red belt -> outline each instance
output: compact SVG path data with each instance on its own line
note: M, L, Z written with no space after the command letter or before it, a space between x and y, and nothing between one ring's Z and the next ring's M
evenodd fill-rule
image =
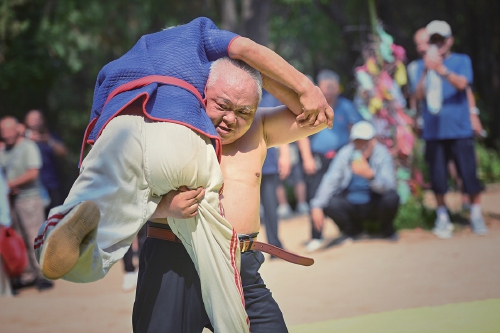
M303 257L269 244L256 241L252 238L240 238L240 246L241 252L246 252L252 250L257 250L268 253L275 256L292 263L310 267L315 261L311 258ZM182 243L182 242L170 229L159 228L147 225L147 237L159 239L173 242Z

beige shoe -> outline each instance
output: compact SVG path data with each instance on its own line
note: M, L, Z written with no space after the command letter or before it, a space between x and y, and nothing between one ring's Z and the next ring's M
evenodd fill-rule
M100 211L98 207L94 202L86 201L76 206L58 222L56 226L49 230L45 235L40 256L40 265L43 276L49 279L59 279L70 271L78 261L80 252L80 245L83 239L92 231L97 227L100 219Z

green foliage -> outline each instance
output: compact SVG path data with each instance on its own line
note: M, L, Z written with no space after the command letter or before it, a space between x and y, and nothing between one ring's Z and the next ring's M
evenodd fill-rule
M435 218L436 218L435 211L427 208L422 204L422 200L414 197L411 197L407 202L399 207L398 213L394 222L394 226L396 230L421 228L424 229L430 229L433 227Z
M0 5L0 102L3 114L12 114L21 118L30 108L44 108L49 118L49 124L54 131L65 133L62 139L76 143L71 148L77 150L92 101L92 93L98 71L106 63L120 56L129 49L141 35L157 31L165 27L187 22L198 16L207 16L220 23L223 1L203 0L140 0L118 1L86 0L47 1L41 0L1 0ZM331 68L341 75L345 95L352 96L353 69L360 63L362 44L369 40L370 29L367 0L275 0L271 2L269 20L271 47L300 70L314 77L321 68ZM473 62L475 78L474 86L486 129L491 134L487 145L500 147L500 112L496 112L500 104L498 88L490 83L498 81L498 72L490 69L498 67L500 38L495 34L500 2L496 0L464 0L450 6L448 1L415 0L403 2L393 0L375 1L377 13L387 32L393 36L396 43L404 46L410 59L416 58L412 38L413 32L433 19L445 19L451 24L456 40L454 50L470 54ZM485 181L499 178L494 166L484 172ZM236 7L241 8L244 1L234 0ZM265 2L253 1L254 6Z
M478 176L480 180L484 183L496 183L500 182L500 155L494 150L486 148L484 144L479 143L475 145L478 165Z
M417 139L414 144L412 158L412 162L413 168L421 172L421 173L423 177L423 182L425 183L429 183L430 181L428 170L428 166L425 160L424 151L425 153L425 141L422 139Z

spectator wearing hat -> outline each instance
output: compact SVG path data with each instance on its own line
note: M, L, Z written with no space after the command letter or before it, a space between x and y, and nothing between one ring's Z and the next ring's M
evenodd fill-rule
M449 158L453 160L462 181L464 193L468 194L471 202L471 217L470 221L472 229L476 234L483 235L488 231L481 213L480 194L482 187L477 177L476 170L476 161L470 112L477 113L477 108L470 108L467 97L467 90L473 81L473 72L470 58L466 55L450 52L454 42L451 29L448 23L436 20L429 23L426 27L430 43L429 50L418 64L417 74L419 79L415 92L416 98L422 101L423 108L422 112L424 123L422 135L426 142L426 150L425 155L429 168L432 186L437 202L437 216L433 233L440 238L448 238L452 236L453 227L446 209L444 198L448 188L448 176L447 167ZM429 52L432 48L436 52Z
M317 83L329 104L335 111L335 121L332 129L325 129L307 138L298 141L299 148L302 160L305 177L307 200L309 201L316 195L318 187L326 171L339 150L344 146L349 143L349 133L351 126L363 119L352 102L346 98L340 96L340 85L339 76L334 72L327 69L322 69L317 76ZM310 216L311 226L311 240L307 243L306 252L312 252L323 246L322 229L313 223L312 216Z
M361 121L353 125L350 134L350 143L340 150L323 177L315 196L311 201L311 213L313 222L319 230L323 227L325 215L331 218L339 227L343 231L343 235L338 239L342 241L351 241L362 232L362 224L364 220L375 220L380 223L382 237L392 240L397 240L397 236L392 225L399 207L399 197L396 191L397 186L394 169L393 160L389 151L385 146L377 141L374 128L368 121Z

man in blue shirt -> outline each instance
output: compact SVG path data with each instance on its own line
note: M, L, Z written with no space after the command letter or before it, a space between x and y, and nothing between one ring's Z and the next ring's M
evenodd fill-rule
M473 132L469 115L469 107L466 90L473 82L471 59L465 54L452 53L451 48L454 41L450 27L445 21L433 21L425 27L429 35L431 47L437 48L436 54L426 54L423 59L419 61L417 73L419 79L415 93L416 98L423 101L423 117L424 121L423 136L426 142L426 158L429 168L432 186L437 202L437 217L433 233L440 238L448 238L452 236L453 227L446 209L444 198L447 189L447 161L452 158L463 181L463 190L470 196L471 208L471 223L472 229L476 234L483 235L487 233L487 228L482 217L480 202L480 194L482 187L476 175L476 159L473 138ZM428 79L434 72L438 74L441 81L441 94L435 94L434 99L429 99L429 95L436 92L429 89L430 83ZM431 109L429 103L433 104Z
M262 177L260 189L261 200L261 204L263 208L263 218L266 230L266 236L269 244L282 248L282 244L278 236L278 216L277 212L278 204L278 200L276 190L280 183L278 163L279 152L277 147L267 148L267 154L262 167ZM262 100L258 107L275 107L283 104L276 99L276 98L265 90L263 90Z
M317 84L325 96L326 100L335 111L335 121L332 129L326 129L308 138L301 139L298 143L306 175L307 199L309 202L315 195L321 181L337 151L349 142L349 131L353 124L363 119L350 100L339 95L340 93L339 77L335 72L326 69L319 72L317 79ZM306 250L312 252L320 248L324 242L322 238L322 229L315 225L311 218L311 240L308 244Z

